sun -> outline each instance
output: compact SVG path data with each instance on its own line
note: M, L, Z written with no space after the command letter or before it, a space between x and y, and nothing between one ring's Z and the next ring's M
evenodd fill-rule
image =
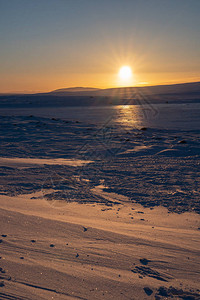
M132 70L130 66L122 66L119 71L118 75L120 79L120 80L125 81L129 81L132 77Z

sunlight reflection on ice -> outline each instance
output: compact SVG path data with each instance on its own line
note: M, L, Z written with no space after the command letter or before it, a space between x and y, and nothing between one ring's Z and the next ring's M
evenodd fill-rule
M116 106L117 114L116 122L126 128L135 127L140 123L142 123L141 121L144 117L144 108L143 110L140 106L136 106L125 105L121 106Z

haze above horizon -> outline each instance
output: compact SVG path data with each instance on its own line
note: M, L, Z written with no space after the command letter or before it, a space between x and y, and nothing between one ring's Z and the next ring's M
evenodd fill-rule
M19 0L0 0L0 24L1 28L0 35L1 45L0 60L1 64L0 73L0 93L13 92L44 92L65 87L81 86L101 88L111 88L125 86L137 86L200 81L200 58L199 54L200 44L200 21L199 17L200 5L200 0L170 0L166 1L154 0L149 1L141 0L127 0L123 1L115 0L106 1L78 0L74 1L54 0L33 1ZM119 69L124 66L130 68L130 76L119 77Z

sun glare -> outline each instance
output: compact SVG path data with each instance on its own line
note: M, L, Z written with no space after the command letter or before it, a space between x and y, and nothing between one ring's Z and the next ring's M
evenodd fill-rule
M118 74L120 79L123 81L127 81L131 79L132 75L132 69L128 66L122 66L120 69Z

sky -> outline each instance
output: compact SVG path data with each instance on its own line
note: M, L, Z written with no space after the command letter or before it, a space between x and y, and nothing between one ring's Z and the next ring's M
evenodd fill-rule
M79 86L105 88L128 85L133 86L200 81L200 0L0 0L0 93L13 92L43 92L61 88ZM133 76L126 82L119 78L118 74L120 67L125 65L131 67Z

